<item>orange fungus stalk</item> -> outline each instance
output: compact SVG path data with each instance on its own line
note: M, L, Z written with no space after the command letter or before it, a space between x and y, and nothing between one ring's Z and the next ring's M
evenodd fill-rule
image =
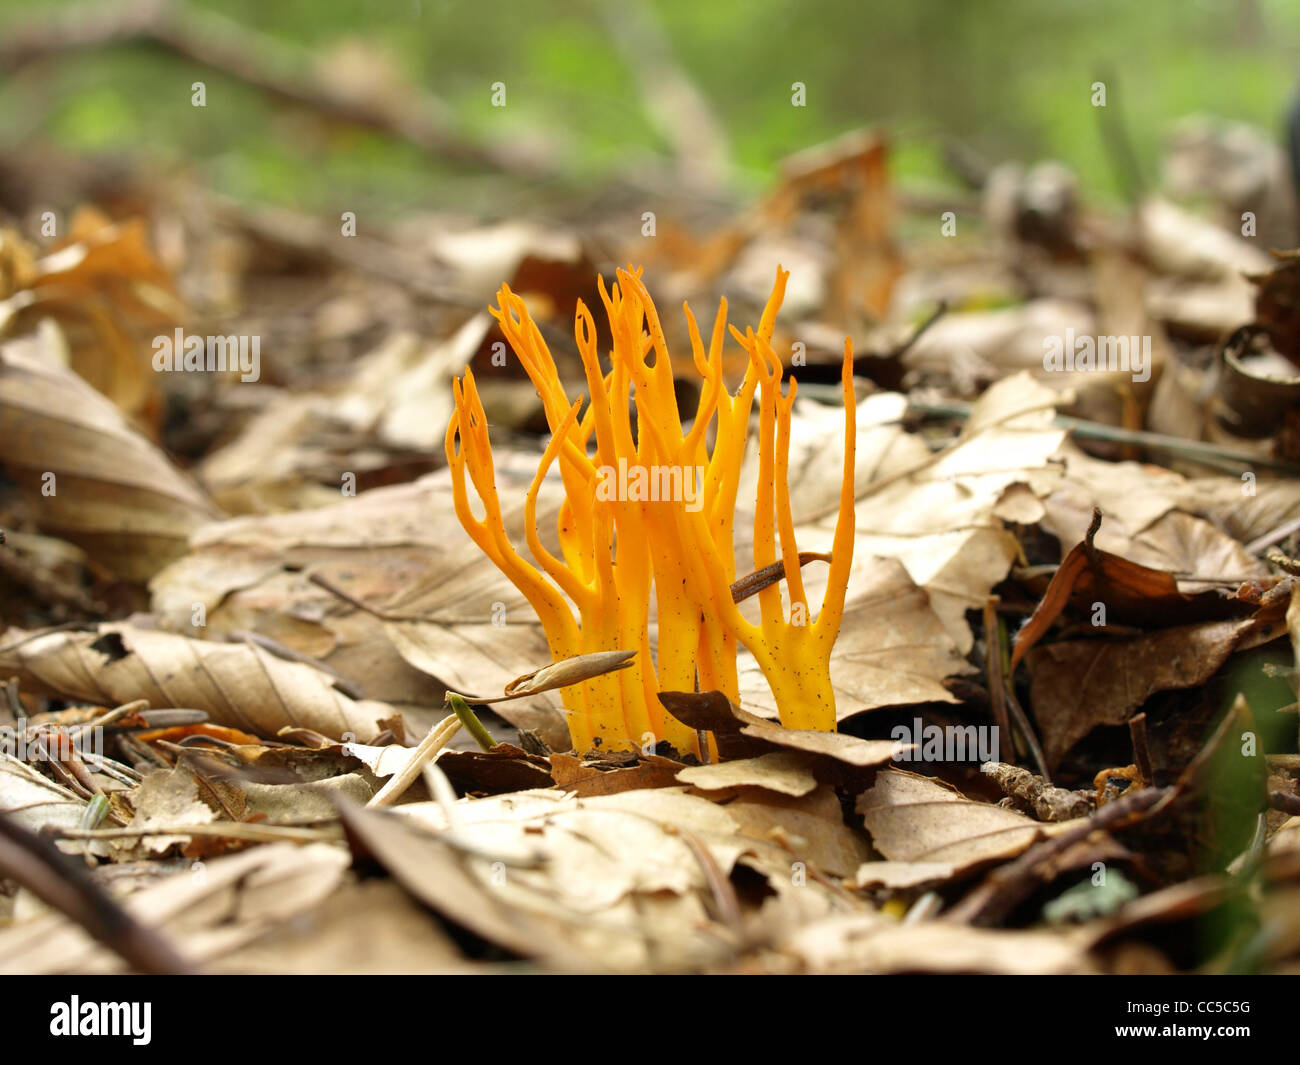
M618 270L616 284L599 287L613 342L608 373L601 369L594 318L582 302L577 306L575 336L585 369L586 395L569 399L544 340L521 298L503 285L492 313L541 397L551 436L525 501L527 559L506 535L483 407L470 371L454 383L455 410L445 436L457 516L472 539L529 601L542 624L553 659L618 648L637 652L631 668L585 681L562 691L574 749L626 750L665 740L680 752L698 751L696 733L663 711L657 692L717 689L738 702L737 644L753 654L773 691L783 726L834 731L837 717L828 660L842 620L854 538L854 449L856 433L851 344L846 340L842 374L845 454L839 507L826 593L814 619L805 595L789 502L788 453L796 382L782 392L783 366L770 346L788 275L781 270L756 330L729 331L749 356L745 376L734 394L723 381L723 344L728 331L724 299L706 347L688 306L685 311L701 395L687 427L678 408L672 364L657 312L637 270ZM753 551L755 569L781 563L789 606L787 612L778 582L758 593L758 624L742 616L730 589L737 576L733 535L735 506L756 395L758 399L758 462ZM557 466L565 494L558 518L559 556L547 549L537 530L537 495L545 477ZM649 630L652 602L658 627L653 655ZM471 484L484 512L476 517L469 498Z

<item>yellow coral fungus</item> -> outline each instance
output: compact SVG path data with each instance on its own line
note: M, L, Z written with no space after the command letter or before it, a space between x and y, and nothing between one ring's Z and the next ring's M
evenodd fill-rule
M787 462L795 382L782 394L783 367L770 344L788 275L781 270L756 330L730 331L748 354L747 373L734 395L722 380L727 301L722 300L707 350L688 306L685 311L701 392L690 428L684 428L676 399L672 366L660 320L638 271L619 270L614 286L599 285L613 340L609 373L601 369L594 319L580 301L574 331L585 370L588 397L569 400L549 351L522 298L503 285L492 313L540 395L552 435L525 501L527 561L506 536L496 487L486 419L471 371L454 383L455 412L446 432L456 515L477 545L523 593L539 616L554 659L618 648L637 651L631 668L564 689L570 732L576 750L621 750L665 740L680 751L698 750L696 734L664 712L656 694L668 690L717 689L738 701L737 642L752 652L774 693L783 725L833 731L837 720L828 659L841 622L853 547L855 411L851 345L846 339L842 378L845 413L845 458L827 589L817 617L811 617L802 581L790 507ZM735 505L755 394L759 397L758 461L753 563L760 570L780 560L790 603L788 618L777 583L759 591L759 624L746 620L732 596L736 572L733 532ZM558 519L559 558L546 548L536 528L537 495L544 478L557 463L565 492ZM650 653L650 597L658 615L655 654ZM483 504L483 519L473 514L466 476Z

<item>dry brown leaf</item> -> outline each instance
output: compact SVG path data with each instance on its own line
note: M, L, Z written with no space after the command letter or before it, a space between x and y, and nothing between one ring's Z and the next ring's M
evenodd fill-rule
M394 716L393 707L371 701L356 701L334 688L331 676L302 663L286 661L250 644L206 642L120 623L105 623L90 631L51 631L9 640L0 650L0 670L19 677L25 689L110 706L145 698L154 708L185 707L205 710L215 723L232 726L271 739L285 726L306 727L338 740L370 739L383 730L380 720Z
M360 478L370 471L383 471L396 457L427 456L438 451L452 410L451 377L462 371L482 342L492 321L484 311L447 338L431 345L408 333L391 333L377 349L362 357L348 376L318 391L278 394L235 438L203 459L198 475L216 500L232 513L260 513L336 503L342 473L349 472Z
M901 890L948 882L958 873L959 865L949 862L915 862L884 860L867 861L860 866L853 878L854 886L863 890L882 888L893 890Z
M423 729L438 719L447 687L469 696L500 694L504 683L549 661L550 653L533 611L521 594L465 536L453 513L449 476L443 470L411 484L375 489L327 507L211 524L194 535L192 552L151 581L153 607L171 628L197 635L220 635L242 630L257 632L316 659L360 685L367 696L397 706ZM552 748L568 748L568 734L555 693L500 704L495 712L517 726L535 731ZM511 484L529 484L537 462L513 463L503 454L496 468L503 497ZM375 611L414 619L386 621L352 605L310 579L314 575ZM507 515L507 528L522 539L522 503ZM195 603L204 604L206 629L190 629ZM554 528L554 521L542 517L542 528Z
M801 959L809 971L820 973L981 973L1011 975L1081 974L1097 971L1077 938L1057 934L1032 931L985 930L935 922L904 925L880 916L836 915L801 929L782 945Z
M677 774L681 767L680 763L658 756L651 756L628 768L616 769L603 769L587 764L577 756L556 752L549 756L556 788L573 794L580 798L617 793L630 790L660 787L674 787L677 783Z
M129 426L115 406L69 370L34 354L16 342L0 346L0 434L6 442L0 460L22 489L33 516L42 529L84 547L94 561L126 579L143 581L185 552L189 533L218 515L211 503L160 451Z
M291 921L281 923L263 936L209 962L212 971L234 974L297 974L414 975L482 972L484 967L466 960L455 942L421 904L390 880L348 881L315 908L299 914Z
M71 369L128 415L155 425L161 413L159 381L151 366L151 339L158 334L170 335L187 313L176 293L170 276L159 264L150 247L145 223L141 218L114 223L94 208L80 207L70 221L68 236L49 254L32 262L17 280L22 287L0 303L0 329L7 326L17 334L47 317L57 321L68 345Z
M200 798L194 774L187 768L179 765L170 770L158 770L145 776L131 797L136 809L129 826L138 830L187 825L208 825L217 819L213 809ZM189 837L177 834L169 835L148 834L129 839L113 841L114 850L119 861L137 857L159 857L174 847L187 842Z
M931 610L939 617L960 654L968 654L974 639L964 614L971 609L981 610L993 586L1005 578L1019 553L1019 544L997 516L998 507L1013 486L1025 486L1040 501L1060 484L1061 469L1051 461L1066 435L1051 424L1061 396L1022 373L995 383L973 406L959 440L945 451L927 458L909 473L878 482L858 496L855 559L874 556L898 558L914 582L928 593ZM816 551L821 545L798 529L800 548ZM822 521L819 526L824 536L833 525ZM1032 509L1041 516L1041 502Z
M753 790L744 791L739 798L726 804L725 810L737 823L743 836L770 845L752 849L745 862L789 883L796 879L808 880L807 865L833 877L848 877L872 854L862 834L845 825L842 807L834 789L824 785L810 794L796 798Z
M578 869L596 853L579 838L562 833L528 841L535 847L558 839L564 852L547 855L560 861L564 872L513 867L485 856L459 854L447 842L424 833L393 814L345 808L343 818L356 847L373 856L415 897L483 938L519 956L537 959L558 970L616 969L627 951L616 951L607 959L601 949L610 938L606 924L620 926L628 938L627 916L609 912L629 883L623 878L590 880L591 868ZM489 855L503 833L492 831L492 821L478 820L475 838ZM581 913L569 909L583 885L601 894ZM552 895L553 888L563 888L559 903ZM413 807L399 808L409 818ZM509 820L497 828L511 829Z
M887 858L908 863L947 863L962 872L982 863L1015 856L1044 836L1058 833L1075 821L1044 825L1014 811L988 803L969 800L960 793L931 779L895 769L879 772L874 788L859 797L857 804L876 849Z
M889 761L912 746L895 740L868 740L841 733L787 729L769 722L734 704L722 692L666 692L660 694L660 700L669 713L690 727L712 733L723 760L754 757L776 750L806 754L816 759L822 771L832 775L840 771L872 767Z
M740 787L756 787L794 797L806 795L817 788L817 780L810 768L812 758L793 752L774 752L759 757L686 768L677 773L677 779L700 789L708 791Z
M744 798L721 805L675 786L579 799L556 791L521 792L442 807L435 803L413 803L395 808L395 813L473 847L464 864L481 886L523 918L549 929L585 957L585 966L628 971L701 967L729 957L726 936L700 935L700 927L719 919L713 877L727 878L740 858L774 882L790 887L799 866L814 868L800 875L810 893L835 893L817 878L815 869L837 876L852 872L868 854L860 835L844 825L838 798L829 787L797 799L749 789Z
M1104 639L1065 641L1035 648L1025 657L1031 673L1031 704L1050 769L1055 767L1071 747L1097 726L1122 724L1155 692L1193 687L1203 683L1217 671L1253 623L1248 619L1211 622L1168 629L1129 639Z

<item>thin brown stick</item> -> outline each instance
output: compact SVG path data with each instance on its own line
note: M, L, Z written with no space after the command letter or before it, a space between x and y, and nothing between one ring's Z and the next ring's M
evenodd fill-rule
M1014 861L997 868L945 915L948 921L985 925L992 924L1004 918L1042 883L1040 867L1097 831L1110 831L1140 817L1173 794L1174 788L1146 788L1125 795L1100 808L1074 829L1033 845Z
M1154 778L1154 772L1150 756L1146 714L1142 712L1131 719L1129 723L1130 733L1134 751L1135 763L1141 776L1142 781L1145 786L1151 786L1155 783Z
M59 838L84 840L105 839L128 839L152 836L205 836L255 842L288 841L298 843L309 843L336 839L338 834L328 830L291 825L247 822L217 822L202 824L151 825L147 827L125 827L109 829L83 829L61 828L52 829L51 833Z
M779 561L736 580L731 586L733 601L739 603L784 578L785 572L783 561ZM823 561L828 563L832 560L830 553L799 552L798 559L800 568L813 561Z
M734 931L740 931L743 925L740 903L730 879L724 874L710 851L694 833L681 826L669 826L671 832L681 838L696 859L704 874L721 920Z
M126 961L136 972L156 974L190 974L199 971L161 935L140 923L100 887L82 867L58 850L51 841L27 830L0 812L0 875L16 880L47 904L65 915Z
M1006 756L1013 765L1015 758L1014 741L1006 702L1002 655L1001 627L997 613L998 596L991 596L985 602L983 615L986 649L986 672L993 719L1000 736L1006 737Z
M1044 753L1031 723L1018 702L1011 684L1007 683L1003 686L1006 702L1012 718L1026 742L1039 773L1048 784L1052 783Z
M1245 553L1255 555L1296 533L1300 531L1300 517L1288 521L1252 541L1244 546Z
M1183 455L1194 460L1212 460L1279 470L1294 476L1300 476L1300 464L1255 453L1250 450L1140 430L1127 429L1059 414L1053 418L1053 427L1065 430L1078 437L1138 445L1149 449ZM909 411L964 420L969 416L971 405L963 403L931 404L912 401L908 406ZM867 491L874 489L876 485L869 485Z

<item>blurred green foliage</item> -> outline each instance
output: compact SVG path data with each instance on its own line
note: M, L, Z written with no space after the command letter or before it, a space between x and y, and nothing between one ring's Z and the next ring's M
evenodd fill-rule
M894 133L902 179L950 181L938 154L943 137L957 137L992 160L1058 157L1077 169L1091 197L1113 198L1117 185L1099 135L1089 87L1101 70L1109 70L1109 104L1120 109L1148 178L1154 178L1163 138L1172 120L1197 111L1244 119L1278 132L1300 59L1300 7L1289 0L905 0L725 0L646 0L660 19L680 61L713 105L730 138L741 192L763 188L781 156L863 124L884 124ZM499 199L501 189L473 175L444 170L411 148L375 134L329 127L266 99L255 90L147 47L127 46L64 56L0 84L0 145L12 152L41 132L69 148L148 153L161 164L191 167L223 192L323 209L344 200L394 212L414 207L481 206L486 192ZM255 30L309 51L328 72L332 48L363 40L390 58L395 73L446 101L461 132L481 138L530 138L554 145L584 185L665 147L645 116L636 86L592 0L538 0L489 4L464 0L192 0ZM67 0L3 0L0 19L17 20ZM205 110L190 105L190 83L200 77L209 84ZM507 83L508 107L489 105L493 81ZM807 107L791 107L791 83L807 84Z

